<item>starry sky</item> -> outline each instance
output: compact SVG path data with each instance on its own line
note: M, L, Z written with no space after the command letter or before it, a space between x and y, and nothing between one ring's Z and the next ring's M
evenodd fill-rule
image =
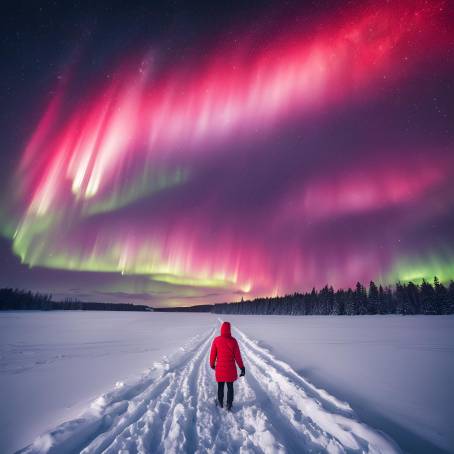
M454 51L453 7L446 1L268 1L190 2L177 0L160 2L13 2L2 15L0 99L1 156L0 177L0 285L53 293L56 300L69 297L87 301L135 302L159 307L222 302L306 290L328 284L338 288L372 280L383 284L437 277L444 282L454 278Z

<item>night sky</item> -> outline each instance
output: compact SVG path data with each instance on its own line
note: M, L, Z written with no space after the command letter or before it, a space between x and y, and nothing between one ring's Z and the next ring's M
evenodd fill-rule
M1 161L0 178L0 285L53 293L55 299L70 297L88 301L131 302L167 306L222 302L305 290L330 284L337 288L373 280L383 284L437 277L444 282L454 277L454 15L449 1L300 2L296 1L204 2L14 2L2 12L0 100Z

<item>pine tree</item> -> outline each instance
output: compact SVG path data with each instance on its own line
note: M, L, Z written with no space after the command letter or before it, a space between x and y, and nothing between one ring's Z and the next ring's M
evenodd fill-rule
M450 314L454 314L454 281L451 281L448 288L447 301L447 313Z
M390 287L386 287L385 292L385 305L387 309L386 313L390 314L394 314L397 313L396 304L396 300Z
M378 313L381 314L386 314L387 312L385 297L385 293L383 288L381 284L379 287L378 296Z
M435 310L437 314L449 314L449 309L448 292L445 286L441 283L436 275L434 278L435 302Z
M399 282L396 285L396 290L395 294L396 302L396 313L403 315L407 315L407 305L405 300L406 298L406 294L404 286Z
M377 314L379 305L379 293L378 289L376 285L373 281L370 281L369 287L368 298L368 304L367 313L370 314Z
M367 294L365 289L363 285L359 282L358 281L356 285L355 296L355 315L363 315L367 314Z
M346 293L345 298L345 305L344 303L345 311L345 315L355 315L355 303L354 294L351 288L349 288Z
M412 314L420 314L421 312L421 306L419 292L419 287L414 284L414 283L410 281L407 286L406 288L407 292L407 296L409 304L409 309Z
M435 303L435 294L434 289L431 284L423 279L422 283L420 287L420 293L422 312L424 314L436 314Z

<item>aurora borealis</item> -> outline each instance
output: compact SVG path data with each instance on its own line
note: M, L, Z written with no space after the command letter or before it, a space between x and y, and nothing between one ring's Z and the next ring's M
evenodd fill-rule
M65 40L59 55L46 50L47 66L39 71L48 91L39 91L9 112L10 126L20 123L29 108L38 112L17 141L7 141L1 152L8 172L4 182L0 224L10 252L3 260L2 285L20 279L20 286L91 300L145 301L155 305L185 305L279 294L331 284L340 288L371 279L384 283L437 276L446 281L454 277L454 245L453 222L454 194L453 59L454 35L448 2L401 1L385 2L332 3L332 7L277 2L243 9L239 3L218 13L222 18L209 27L212 12L207 5L195 3L189 12L179 2L171 12L157 5L151 20L132 7L134 19L102 21L106 14L116 15L120 11L86 10L81 17L98 17L86 38ZM146 34L146 20L178 22L177 28ZM111 44L100 38L109 32L117 38ZM11 83L11 92L22 90L18 81ZM13 254L22 262L9 269ZM54 12L56 21L68 12Z

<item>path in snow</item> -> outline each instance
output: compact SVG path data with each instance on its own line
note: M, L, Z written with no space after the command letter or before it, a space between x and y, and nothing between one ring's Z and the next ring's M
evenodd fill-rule
M235 383L234 411L229 413L215 406L216 388L213 372L208 365L209 350L213 337L218 331L217 327L209 332L193 338L175 354L157 363L138 381L128 385L118 383L116 388L97 399L80 418L66 422L49 432L37 438L33 444L23 449L21 453L121 453L242 452L323 452L336 453L351 452L390 453L399 451L398 447L387 437L358 421L349 405L310 384L286 363L277 359L242 332L233 330L239 342L246 368L246 376Z

